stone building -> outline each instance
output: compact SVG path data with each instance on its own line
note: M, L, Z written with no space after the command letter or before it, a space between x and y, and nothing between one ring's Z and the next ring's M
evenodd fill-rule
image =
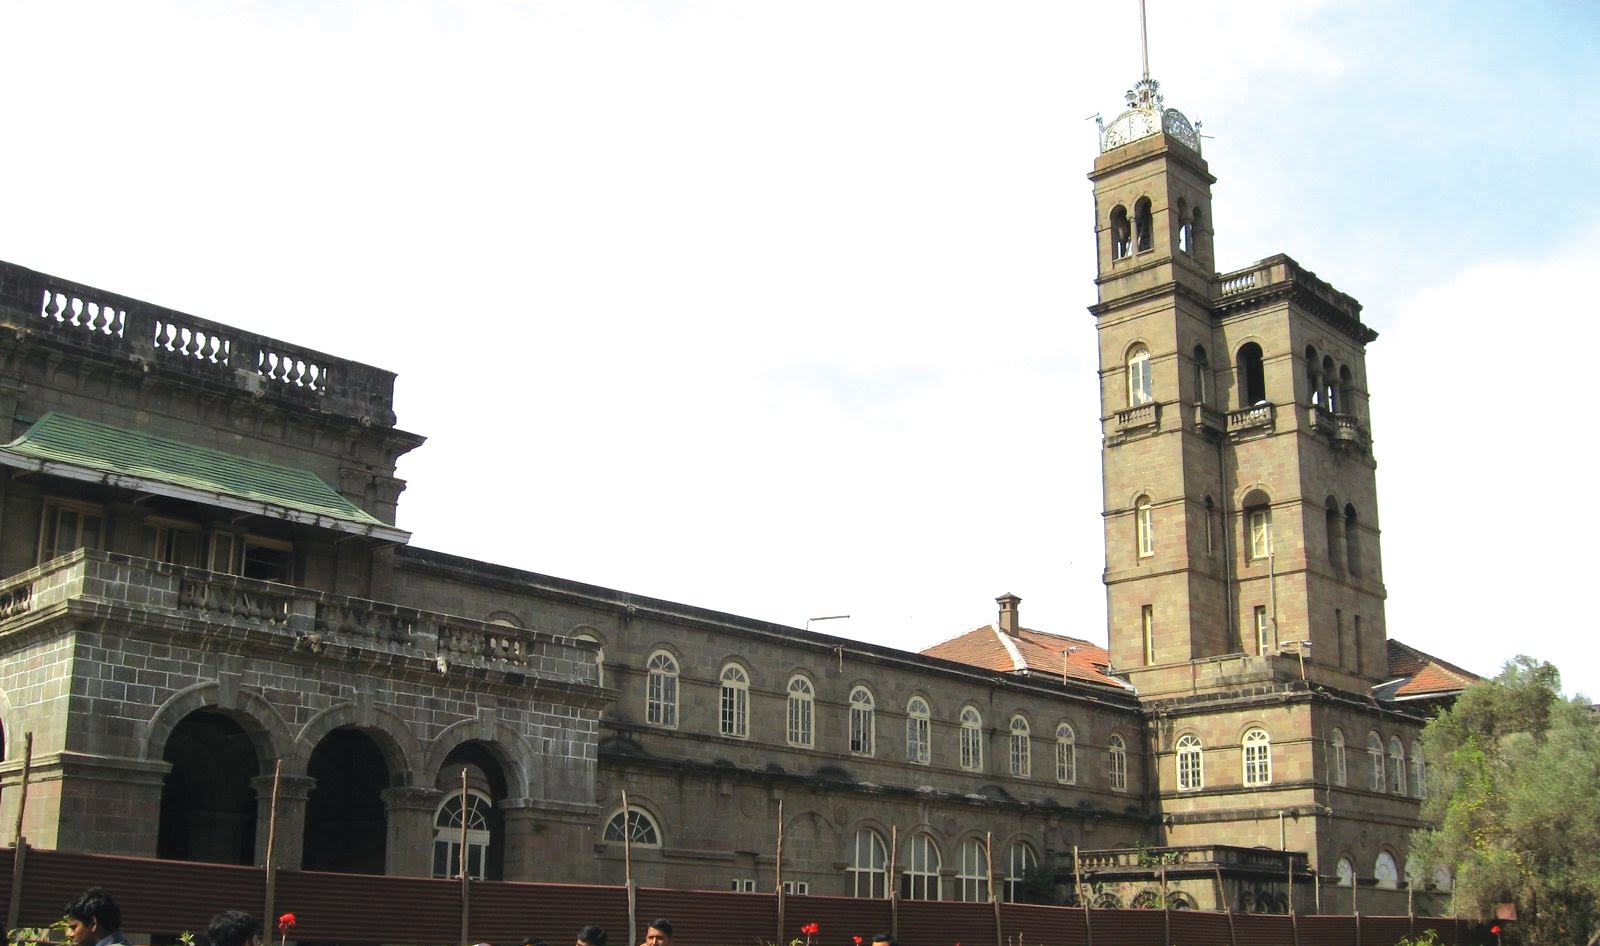
M28 732L33 742L24 835L38 846L242 863L260 862L276 774L278 863L311 869L450 875L465 825L470 871L491 878L620 882L625 836L641 884L771 890L781 809L784 883L797 893L979 900L994 894L1148 904L1158 875L1170 903L1250 909L1335 909L1396 906L1425 771L1416 739L1428 709L1475 678L1387 638L1364 349L1374 339L1357 302L1283 255L1220 275L1214 270L1210 174L1195 130L1146 77L1103 135L1091 177L1097 222L1109 647L1024 627L1017 596L1001 596L997 620L916 654L414 548L395 523L398 458L424 441L396 426L390 373L9 264L0 264L0 584L0 824L15 819Z

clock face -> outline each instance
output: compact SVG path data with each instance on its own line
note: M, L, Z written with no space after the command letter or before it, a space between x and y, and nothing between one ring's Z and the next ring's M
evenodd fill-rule
M1102 152L1154 134L1160 129L1155 114L1143 108L1135 108L1124 112L1105 131L1102 140Z

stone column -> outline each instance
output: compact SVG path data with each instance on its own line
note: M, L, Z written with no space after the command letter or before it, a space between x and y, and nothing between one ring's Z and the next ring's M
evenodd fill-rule
M308 776L284 774L280 779L274 844L275 850L274 864L279 869L300 870L302 865L307 804L310 792L316 786L316 780ZM272 805L273 775L251 778L250 785L258 800L255 865L264 865L269 834L273 831Z
M407 786L386 789L380 794L385 805L387 826L385 874L395 876L428 877L431 873L435 812L445 793L431 787Z

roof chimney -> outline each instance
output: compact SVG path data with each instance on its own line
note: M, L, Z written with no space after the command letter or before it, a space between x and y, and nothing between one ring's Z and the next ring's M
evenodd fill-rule
M1012 637L1017 637L1020 627L1018 617L1018 607L1021 599L1014 595L1007 593L995 599L1000 606L998 621L999 630Z

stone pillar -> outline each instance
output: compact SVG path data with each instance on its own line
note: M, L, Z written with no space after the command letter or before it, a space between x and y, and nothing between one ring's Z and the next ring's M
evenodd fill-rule
M161 794L169 763L139 759L96 756L74 752L63 752L35 761L33 776L37 781L30 789L27 834L31 843L44 847L49 835L48 826L34 820L56 816L55 835L49 844L60 849L149 857L156 855Z
M435 812L445 793L430 787L408 786L385 789L381 794L385 806L387 826L385 874L395 876L428 877L431 873Z
M503 878L508 881L575 882L580 883L603 882L596 872L593 825L599 811L592 806L564 805L547 801L519 799L503 801L499 805L505 821L505 848L503 860Z
M280 779L274 843L275 851L274 863L279 869L299 870L302 864L307 805L310 792L315 786L316 780L308 776L283 774ZM255 864L264 865L269 834L273 829L272 806L273 775L254 777L249 784L258 796Z

